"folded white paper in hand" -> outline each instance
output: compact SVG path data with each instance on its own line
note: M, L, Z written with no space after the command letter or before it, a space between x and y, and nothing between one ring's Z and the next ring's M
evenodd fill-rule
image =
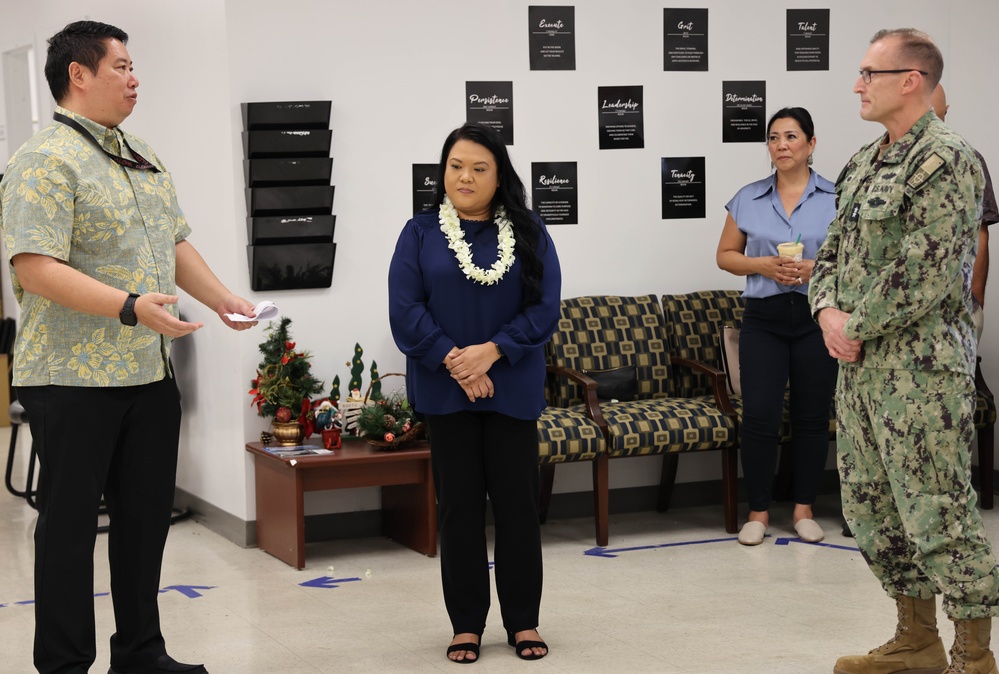
M234 322L242 322L265 321L275 320L280 317L280 312L276 305L270 301L264 300L257 304L254 308L255 317L249 317L236 313L230 313L224 315Z

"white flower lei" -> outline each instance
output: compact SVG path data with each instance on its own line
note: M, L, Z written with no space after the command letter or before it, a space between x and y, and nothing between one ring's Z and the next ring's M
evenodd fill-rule
M439 208L440 229L448 239L449 247L453 251L461 269L467 278L484 285L491 285L499 282L514 263L515 236L512 223L507 216L504 206L497 207L494 222L498 229L498 258L487 271L473 264L470 246L464 239L464 233L460 224L458 215L449 197L445 196Z

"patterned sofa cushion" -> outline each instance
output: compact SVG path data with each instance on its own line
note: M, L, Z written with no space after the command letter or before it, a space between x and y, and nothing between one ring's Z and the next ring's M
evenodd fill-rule
M538 421L539 455L539 463L544 464L591 460L606 452L606 442L600 428L588 418L583 411L549 406L542 414Z
M721 325L740 327L744 305L740 290L709 290L687 294L665 295L662 299L666 329L671 356L699 361L720 370L724 370L719 339ZM708 377L685 368L677 368L673 375L673 395L680 397L697 397L711 394L711 385Z
M630 366L635 366L638 385L637 398L642 399L667 397L669 381L669 358L664 337L662 312L657 296L647 295L634 297L598 296L562 299L561 316L556 331L547 346L547 360L551 364L580 371L605 370ZM565 378L559 378L551 385L549 403L565 408L580 403L582 398L582 388Z
M649 455L719 449L732 446L736 441L736 429L732 419L722 414L715 405L713 398L699 399L662 399L656 399L614 403L602 401L601 410L608 425L609 437L608 455L612 458L641 455ZM582 405L573 409L581 411Z

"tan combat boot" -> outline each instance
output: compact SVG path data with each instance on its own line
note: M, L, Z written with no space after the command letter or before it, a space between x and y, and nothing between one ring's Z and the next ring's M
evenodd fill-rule
M951 660L950 666L946 669L945 674L999 674L994 656L990 649L991 617L971 620L954 620L955 638L954 644L950 652Z
M941 674L948 665L945 649L937 631L935 614L936 608L935 599L922 599L899 595L896 599L898 618L898 623L894 637L884 644L861 656L845 656L837 660L833 674Z

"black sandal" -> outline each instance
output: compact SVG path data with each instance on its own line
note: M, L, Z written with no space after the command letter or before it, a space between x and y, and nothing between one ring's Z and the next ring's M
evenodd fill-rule
M525 640L518 642L515 641L515 632L508 632L508 644L515 648L517 656L523 660L538 660L546 656L550 651L548 646L544 641L529 640ZM533 648L545 648L545 654L537 655L532 652L526 655L523 654L523 650Z
M458 651L467 651L471 653L475 656L474 659L468 659L467 656L460 660L447 657L452 662L463 664L470 664L479 661L480 644L472 642L466 642L451 645L447 648L446 655L450 656L451 653Z

